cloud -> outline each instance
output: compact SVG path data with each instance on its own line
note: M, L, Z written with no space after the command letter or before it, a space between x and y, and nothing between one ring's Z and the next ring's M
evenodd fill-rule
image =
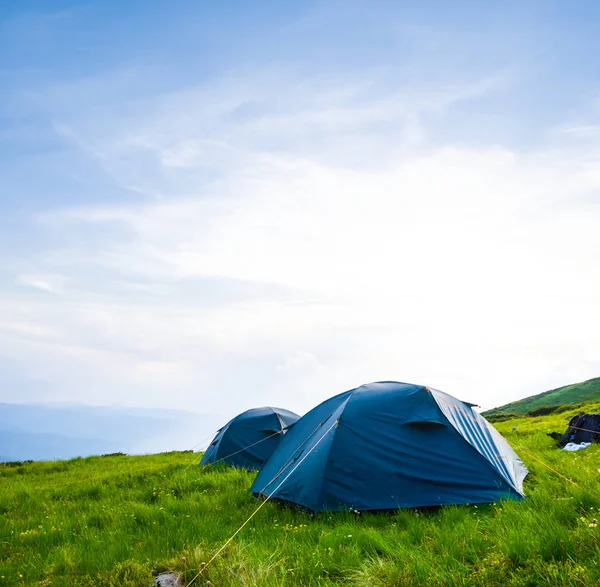
M62 290L62 282L64 281L61 276L51 275L21 275L19 278L19 283L44 291L56 294L60 294Z
M276 370L284 373L301 374L310 371L323 369L323 367L315 356L311 353L304 351L297 351L296 353L286 356L283 363L276 366Z
M78 394L98 404L117 400L150 405L182 404L219 412L269 403L304 411L323 398L371 380L396 379L431 385L485 406L599 373L600 338L594 326L600 318L598 164L573 133L570 143L548 142L524 150L496 144L492 136L485 146L431 138L431 130L441 119L462 123L459 106L485 100L515 79L505 74L413 87L400 83L384 88L375 80L305 77L290 85L291 74L259 73L252 77L235 77L146 101L129 120L82 121L61 109L54 126L75 149L97 161L119 188L134 188L148 198L49 209L36 216L38 224L62 244L54 248L52 238L20 267L19 282L34 289L61 294L52 300L4 293L1 298L6 315L0 323L0 349L24 369L34 361L39 377L55 385L62 400Z

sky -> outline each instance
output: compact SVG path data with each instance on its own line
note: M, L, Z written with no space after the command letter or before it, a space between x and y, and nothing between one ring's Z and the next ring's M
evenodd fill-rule
M0 4L0 401L164 407L230 415L261 405L275 405L303 413L330 396L371 381L392 380L428 385L487 408L600 374L600 34L600 5L593 1L464 1L178 0L78 1L6 0Z

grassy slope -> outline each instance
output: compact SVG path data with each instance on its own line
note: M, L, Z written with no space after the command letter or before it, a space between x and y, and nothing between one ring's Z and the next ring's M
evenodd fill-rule
M551 390L532 396L495 408L483 414L502 412L520 414L525 414L533 409L544 406L567 404L577 404L585 402L600 401L600 378L594 378L581 383L577 383Z
M590 527L598 512L598 464L600 444L575 454L558 451L546 431L564 429L569 413L504 422L496 426L518 450L530 470L525 486L528 499L480 506L443 507L429 511L402 510L376 514L325 514L314 517L268 502L194 585L234 586L333 585L389 586L406 585L597 585L600 581L600 527ZM186 573L187 581L258 506L248 491L253 474L230 469L187 467L199 457L185 452L140 457L94 457L0 469L0 585L113 586L147 586L153 572L171 568ZM581 491L526 454L530 453L581 485Z

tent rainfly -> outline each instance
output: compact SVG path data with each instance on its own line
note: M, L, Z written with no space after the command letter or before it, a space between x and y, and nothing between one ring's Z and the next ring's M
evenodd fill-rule
M262 407L245 411L234 418L219 430L201 459L200 465L214 464L218 462L223 462L236 468L255 469L260 469L273 451L278 445L284 433L298 420L299 416L290 411L278 408Z
M522 483L528 471L503 437L468 404L442 392L424 386L393 382L379 382L365 385L330 398L303 416L284 437L256 478L250 490L255 494L272 497L313 511L372 510L453 504L493 502L502 498L524 499Z

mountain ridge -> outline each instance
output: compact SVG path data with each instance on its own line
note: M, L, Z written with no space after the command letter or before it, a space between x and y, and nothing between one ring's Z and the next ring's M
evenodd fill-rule
M124 452L128 454L143 454L173 450L186 450L210 437L222 424L223 416L165 409L77 405L59 405L0 402L0 461L44 460L65 459L117 452Z
M596 377L585 381L566 385L537 394L493 408L482 413L482 415L487 416L505 413L512 413L520 415L524 415L532 410L544 406L567 405L572 405L596 400L600 400L600 377Z

